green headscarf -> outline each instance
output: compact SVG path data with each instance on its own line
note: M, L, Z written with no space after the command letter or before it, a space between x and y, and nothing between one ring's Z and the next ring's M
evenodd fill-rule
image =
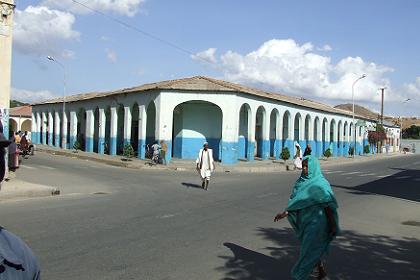
M326 203L330 204L332 208L338 208L336 200L334 194L328 181L324 177L321 171L320 165L318 159L311 155L303 157L303 161L308 160L308 175L304 175L303 172L299 178L296 182L288 203L287 211L294 211L302 209L313 206L313 205Z

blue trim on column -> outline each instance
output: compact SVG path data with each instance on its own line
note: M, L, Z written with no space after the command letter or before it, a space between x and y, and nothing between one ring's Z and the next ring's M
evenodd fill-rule
M343 148L344 142L342 141L338 141L337 144L339 145L338 150L338 157L342 157L343 155Z
M31 142L34 144L38 144L37 139L38 135L37 137L37 132L31 132Z
M242 159L244 159L246 158L247 140L244 136L240 135L238 139L238 157Z
M144 139L139 139L138 142L138 151L137 149L138 153L138 157L139 159L143 159L143 160L145 159L146 145L146 140ZM167 143L168 145L168 153L169 151L169 143ZM171 146L172 148L172 144L171 142Z
M267 160L269 158L270 154L270 140L262 140L262 150L261 157L263 160Z
M307 141L305 140L301 140L300 139L299 144L302 150L302 156L304 152L304 151L306 148Z
M167 152L165 156L166 163L169 163L171 161L172 157L171 154L172 156L172 141L166 141L165 139L165 143L167 144Z
M323 157L322 156L322 151L323 147L322 143L323 145L322 141L315 141L316 145L316 153L315 155L319 158Z
M110 143L109 147L110 151L110 155L116 155L117 149L117 141L116 137L110 137Z
M333 148L332 155L333 157L337 157L338 155L338 146L336 141L332 141L331 144L332 142L332 150Z
M49 146L53 146L53 133L49 132L48 135L48 144Z
M93 138L89 137L86 137L85 140L85 151L88 152L93 152L94 142Z
M254 155L255 147L255 143L251 141L248 142L247 153L247 160L250 161L254 161Z
M42 135L42 144L45 145L47 144L47 141L46 132L43 132Z
M60 134L55 134L55 147L58 147L59 149L60 145L60 141L61 143L60 138Z
M69 145L70 144L69 148L73 149L74 145L77 140L77 136L75 135L71 136L70 137L70 141Z
M99 137L101 138L98 138L98 144L97 142L98 148L97 146L98 150L98 154L104 154L105 150L105 144L104 146L105 140L103 137Z
M235 142L228 142L222 141L221 147L222 145L221 152L221 160L222 164L227 165L229 165L234 164L238 162L238 144Z

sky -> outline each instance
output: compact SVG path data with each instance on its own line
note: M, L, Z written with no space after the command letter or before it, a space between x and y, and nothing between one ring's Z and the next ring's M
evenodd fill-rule
M357 81L353 88L356 103L375 111L380 112L380 88L385 87L385 114L397 116L420 116L420 0L356 0L352 1L318 0L273 1L223 0L204 1L190 0L15 0L16 7L14 20L12 76L12 98L26 102L36 102L64 95L64 73L66 73L67 95L124 88L151 82L202 75L238 83L277 93L306 98L332 105L352 103L352 84L365 73L366 77ZM49 60L46 56L52 56L59 64Z

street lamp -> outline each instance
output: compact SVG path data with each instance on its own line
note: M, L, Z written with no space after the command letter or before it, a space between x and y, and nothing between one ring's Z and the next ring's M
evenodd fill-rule
M62 139L62 148L65 149L67 143L65 127L66 127L65 120L65 107L66 87L66 69L64 65L51 56L47 56L47 59L58 64L62 69L63 71L63 86L64 84L63 91L63 96L62 121L62 127L61 125L62 131L61 135Z
M366 77L366 74L364 74L358 78L353 82L352 87L352 109L353 127L354 133L353 137L354 139L353 154L353 158L355 158L356 148L356 130L355 119L355 115L354 92L354 87L357 82L362 79Z

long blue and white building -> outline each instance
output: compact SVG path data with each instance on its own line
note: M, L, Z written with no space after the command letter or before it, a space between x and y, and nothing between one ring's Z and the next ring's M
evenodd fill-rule
M34 105L32 112L32 142L39 144L50 145L67 149L72 148L76 142L80 143L84 151L102 154L117 155L121 154L125 144L130 143L134 148L139 158L144 159L147 144L162 140L168 144L167 161L173 158L186 159L194 159L205 140L214 150L215 158L225 164L233 164L241 160L253 161L256 157L264 161L271 158L278 159L283 148L288 147L290 154L294 154L294 142L298 142L303 148L308 144L312 145L313 154L321 156L327 148L332 147L333 156L347 156L350 147L356 146L356 155L363 154L363 148L367 144L367 131L374 126L375 120L356 115L354 121L350 112L305 99L286 96L207 77L198 76L190 78L166 81L107 92L81 94L66 97L63 107L63 98L51 100ZM400 133L399 128L390 126L387 129L393 137L391 151L398 151Z

